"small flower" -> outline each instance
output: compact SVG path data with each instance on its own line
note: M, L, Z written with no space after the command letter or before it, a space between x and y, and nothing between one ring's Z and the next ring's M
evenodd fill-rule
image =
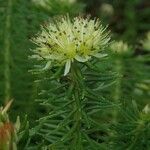
M79 17L77 17L72 20L71 20L67 17L63 17L60 21L56 21L56 23L50 23L43 27L41 33L35 38L33 38L33 42L38 46L34 51L35 55L31 56L39 60L46 60L46 64L44 68L43 67L44 70L54 66L65 66L65 70L64 75L65 75L69 72L71 65L72 62L76 60L80 62L85 62L91 59L92 56L97 57L102 57L104 54L101 53L105 48L110 40L109 33L105 32L106 28L102 26L99 20L86 18L86 19Z
M150 31L149 31L146 36L148 37L142 42L144 50L145 49L146 50L150 50Z
M100 10L102 14L103 15L108 16L112 16L114 12L114 9L112 5L107 3L103 3L100 8Z
M110 46L110 49L114 52L119 54L123 54L129 51L129 47L127 43L125 43L122 41L115 41L117 42L113 42Z

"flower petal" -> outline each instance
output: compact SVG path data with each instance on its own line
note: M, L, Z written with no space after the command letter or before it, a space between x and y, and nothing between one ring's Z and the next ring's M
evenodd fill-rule
M85 62L89 60L87 59L91 58L89 56L83 57L82 57L78 55L75 57L76 60L80 62Z
M69 73L71 65L71 61L69 60L68 60L65 65L65 67L64 76L65 76Z
M94 56L97 58L102 58L107 56L107 54L102 54L98 53L93 55Z

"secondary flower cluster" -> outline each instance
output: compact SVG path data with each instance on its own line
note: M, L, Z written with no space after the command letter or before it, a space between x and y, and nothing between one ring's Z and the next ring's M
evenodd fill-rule
M117 42L113 42L110 46L110 49L114 52L118 53L119 54L123 54L129 51L129 47L127 43L125 43L122 41L115 41Z
M43 27L41 32L37 37L33 38L33 42L37 45L37 47L34 51L35 55L31 56L39 60L46 60L46 66L42 69L46 69L50 67L57 66L65 65L65 71L64 75L65 75L69 72L71 65L71 61L72 63L75 59L76 60L80 62L85 62L89 60L92 56L98 57L102 57L104 54L101 53L105 48L110 40L109 34L110 33L106 32L106 27L102 26L99 20L86 18L77 17L72 20L71 20L67 17L63 17L63 18L55 23L50 23Z

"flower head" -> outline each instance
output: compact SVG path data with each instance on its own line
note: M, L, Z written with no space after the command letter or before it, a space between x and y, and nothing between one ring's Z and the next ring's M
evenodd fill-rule
M105 32L106 28L105 28L101 25L99 20L93 19L93 20L88 18L84 19L79 17L77 17L72 20L71 20L67 17L63 17L60 21L56 21L56 23L50 23L43 27L41 32L37 37L33 39L33 41L38 47L33 51L37 54L35 55L31 56L40 60L42 59L46 60L46 65L44 69L49 67L52 66L61 66L65 65L65 75L69 72L71 65L71 61L72 63L75 59L76 60L80 62L85 62L89 60L92 56L98 57L102 57L101 53L108 44L108 43L110 39L109 34Z
M113 42L110 46L110 49L114 52L115 52L119 54L123 54L127 52L128 52L129 48L128 44L123 42L124 41L115 41L117 42Z

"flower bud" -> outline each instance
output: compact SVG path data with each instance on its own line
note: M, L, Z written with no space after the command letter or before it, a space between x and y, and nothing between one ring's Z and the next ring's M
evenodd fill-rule
M8 116L7 111L9 108L12 102L11 100L5 107L0 109L0 150L16 150L16 139L15 128L13 124L9 121L9 117Z

